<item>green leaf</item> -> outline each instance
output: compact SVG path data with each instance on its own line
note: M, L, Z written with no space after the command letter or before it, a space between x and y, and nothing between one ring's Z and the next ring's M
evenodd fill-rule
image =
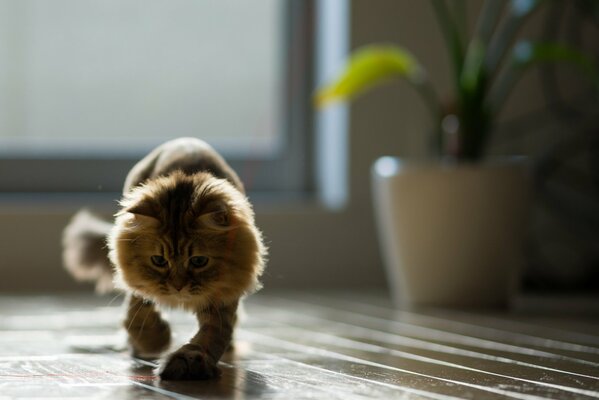
M598 76L598 72L597 67L593 60L583 53L572 47L558 43L549 43L545 42L539 43L534 43L525 41L517 44L514 49L513 61L516 67L521 68L525 68L533 64L543 62L568 62L578 67L593 80L597 82Z
M331 83L320 89L316 94L314 99L317 107L321 107L332 102L350 99L379 84L393 79L402 78L408 79L413 83L417 83L422 80L422 69L414 57L406 50L397 46L376 46L372 45L356 50L351 56L347 63L343 72Z
M454 71L456 78L456 83L458 83L462 70L464 54L464 46L458 25L453 19L445 1L446 0L431 0L431 4L435 13L436 18L442 31L445 40L448 53L450 58L453 63Z
M484 71L485 47L482 41L478 37L471 40L467 51L460 79L460 85L461 89L470 92L476 91L478 85L482 84L484 76Z
M548 0L512 0L510 3L510 8L504 21L500 23L500 27L490 39L488 45L487 58L485 62L488 76L492 79L497 72L505 56L509 54L509 50L511 49L519 30L523 25L527 18L531 17L533 13L539 9L541 4Z

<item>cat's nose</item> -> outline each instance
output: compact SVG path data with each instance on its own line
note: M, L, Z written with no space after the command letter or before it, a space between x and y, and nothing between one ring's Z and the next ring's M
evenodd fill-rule
M172 282L171 284L177 291L181 291L181 290L185 285L186 283L184 281L180 281L178 282Z

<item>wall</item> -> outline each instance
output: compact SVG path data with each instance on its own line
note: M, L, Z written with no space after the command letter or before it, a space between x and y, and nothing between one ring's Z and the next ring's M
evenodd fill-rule
M264 232L271 249L270 262L264 279L266 287L346 287L385 287L384 273L378 252L370 198L370 166L377 157L388 154L415 157L425 155L423 133L430 129L422 104L406 84L396 83L380 89L355 101L351 107L350 127L349 191L349 203L346 209L336 212L326 210L316 204L300 202L291 203L279 202L272 206L257 204L257 221ZM20 198L3 198L0 202L0 242L2 247L0 291L38 290L43 291L81 289L62 271L60 257L60 234L70 215L82 205L90 202L104 204L100 209L110 213L110 201L76 198L49 201L41 195L25 204ZM410 48L428 69L431 77L444 96L450 92L449 67L441 36L433 20L429 3L424 1L356 0L351 5L351 44L355 47L374 42L396 42ZM517 89L507 116L533 107L540 102L538 85L533 75Z

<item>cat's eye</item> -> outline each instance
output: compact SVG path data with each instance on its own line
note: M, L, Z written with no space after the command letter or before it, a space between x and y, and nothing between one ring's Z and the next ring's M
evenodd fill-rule
M205 256L194 256L190 258L189 263L190 261L190 266L194 268L201 268L207 265L209 261L209 258Z
M168 263L168 262L163 256L155 255L151 257L151 260L154 265L158 267L165 267Z

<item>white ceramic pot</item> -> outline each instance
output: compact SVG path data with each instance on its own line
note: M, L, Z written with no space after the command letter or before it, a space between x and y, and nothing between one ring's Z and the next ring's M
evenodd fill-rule
M531 188L523 162L513 161L499 164L417 165L402 162L399 158L384 157L376 161L373 170L373 187L375 214L377 218L381 248L389 282L396 304L402 307L424 305L455 307L494 307L507 305L516 288L518 271L522 261L522 248L528 221Z

